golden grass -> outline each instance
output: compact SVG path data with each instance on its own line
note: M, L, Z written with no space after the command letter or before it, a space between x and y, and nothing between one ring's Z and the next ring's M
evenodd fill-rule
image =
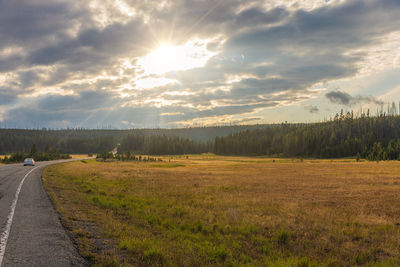
M188 159L184 156L164 157L163 163L81 161L51 166L43 172L44 184L62 216L62 222L72 234L77 242L80 252L96 264L188 266L222 265L227 266L248 265L293 266L324 265L328 266L378 264L385 266L398 266L400 262L400 162L355 162L351 159L339 160L308 160L235 157L224 157L212 155L190 155Z
M71 158L74 159L79 159L86 158L89 156L86 154L70 154Z

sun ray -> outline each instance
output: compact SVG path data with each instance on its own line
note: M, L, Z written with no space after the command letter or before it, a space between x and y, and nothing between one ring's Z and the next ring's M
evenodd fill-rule
M194 23L191 26L183 35L184 36L186 36L190 34L197 26L213 12L223 1L224 0L219 0L211 7L210 8L207 12Z
M161 75L173 71L187 70L190 69L205 66L206 62L217 53L212 52L207 49L208 40L191 40L185 44L177 46L166 43L162 44L155 50L151 52L144 57L139 59L137 63L145 72L147 75L154 74Z

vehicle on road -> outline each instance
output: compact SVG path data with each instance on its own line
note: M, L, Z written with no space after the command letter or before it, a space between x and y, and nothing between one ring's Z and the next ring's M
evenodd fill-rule
M24 161L24 166L35 166L35 162L33 158L26 158Z

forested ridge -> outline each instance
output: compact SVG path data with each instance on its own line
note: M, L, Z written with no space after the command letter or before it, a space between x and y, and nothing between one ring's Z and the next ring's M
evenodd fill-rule
M127 130L101 129L65 129L61 130L43 129L0 129L0 154L9 154L13 152L28 151L35 143L39 149L44 151L47 146L51 146L61 153L99 153L105 151L111 151L129 135L145 137L147 144L142 147L147 151L154 151L154 148L148 147L153 145L148 145L150 136L157 136L153 141L159 143L162 138L173 138L175 143L177 137L183 142L189 143L185 140L190 140L198 146L201 143L213 142L216 136L223 136L248 129L258 129L272 126L270 125L245 125L243 126L224 126L183 128L173 129L131 129ZM198 151L203 151L204 149L199 150L190 150L192 154ZM160 149L165 151L164 147ZM172 152L177 149L171 149ZM185 151L190 151L186 148Z
M306 157L329 158L358 156L372 160L399 159L400 155L400 116L380 114L379 116L371 117L364 114L358 118L354 118L352 113L349 112L345 114L338 114L330 121L321 123L301 124L283 124L276 126L263 129L243 131L239 133L231 134L225 137L216 137L214 144L214 152L218 154L231 155L265 155L291 157Z

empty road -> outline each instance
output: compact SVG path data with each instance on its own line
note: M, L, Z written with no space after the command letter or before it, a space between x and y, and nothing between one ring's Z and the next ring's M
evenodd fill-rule
M52 162L39 162L33 167L20 164L4 165L0 165L0 267L5 266L85 266L86 264L82 257L78 253L64 230L52 205L42 185L41 176L44 167L50 164L64 161L54 161Z

